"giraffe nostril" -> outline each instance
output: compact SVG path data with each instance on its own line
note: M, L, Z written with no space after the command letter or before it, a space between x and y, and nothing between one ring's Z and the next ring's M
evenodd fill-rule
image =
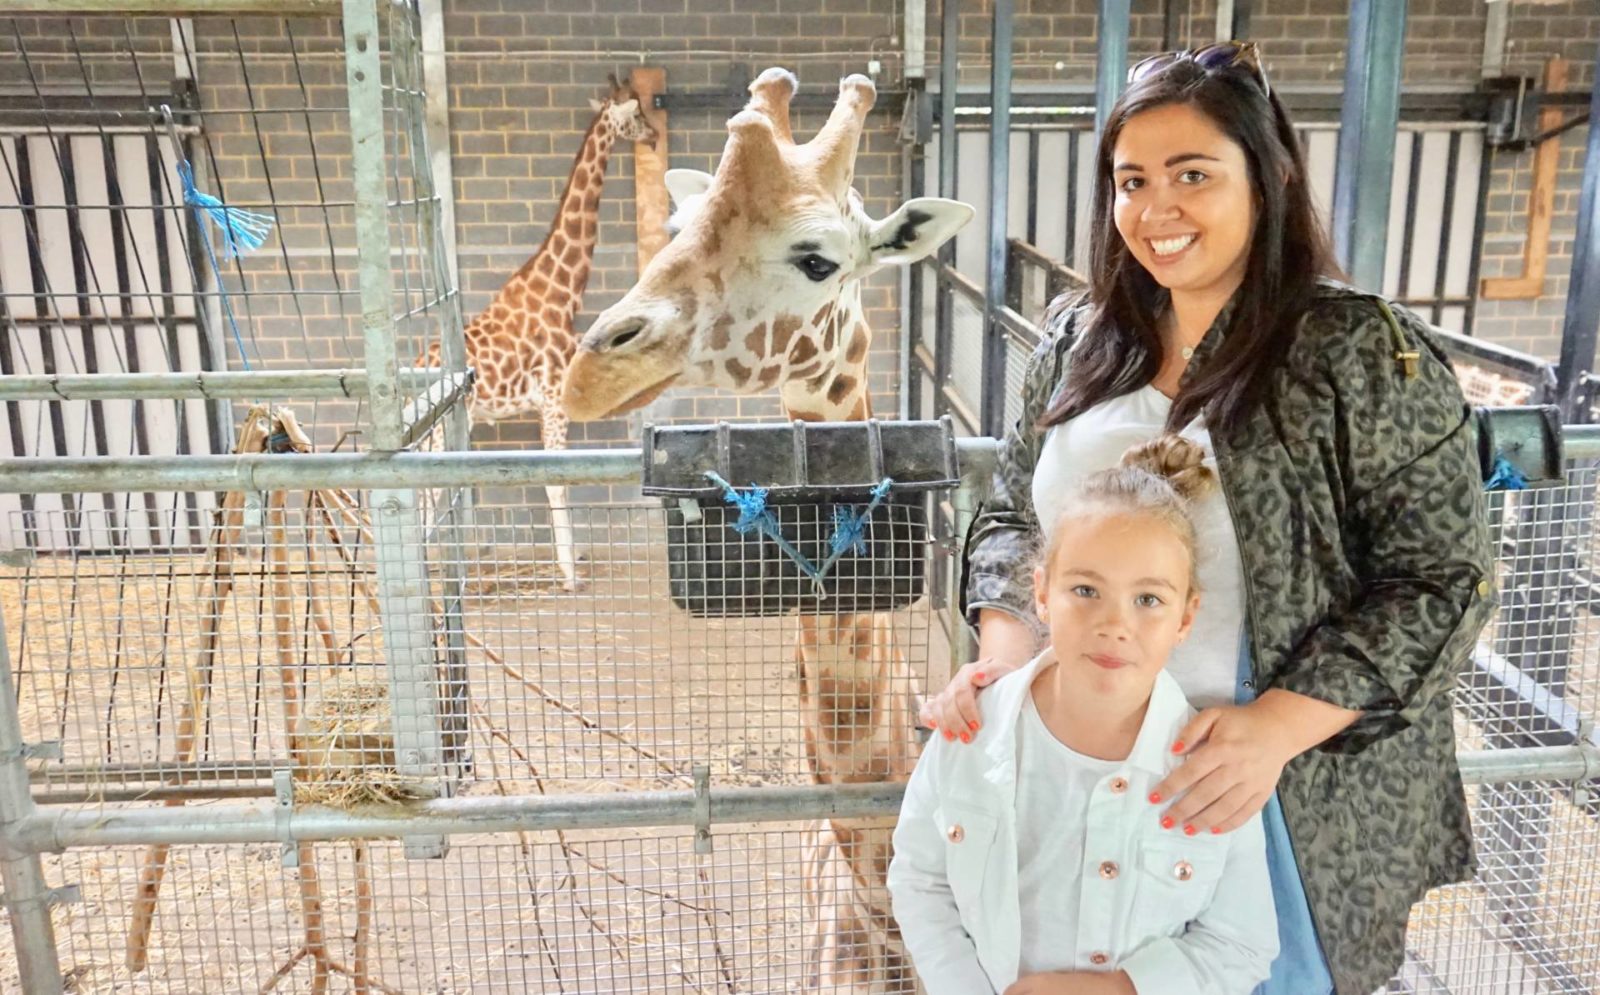
M646 324L645 320L641 318L635 318L621 323L612 331L600 345L598 351L607 351L625 346L637 339L642 333Z

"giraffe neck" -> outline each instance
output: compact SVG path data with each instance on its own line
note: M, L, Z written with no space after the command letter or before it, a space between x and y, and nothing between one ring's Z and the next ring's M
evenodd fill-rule
M867 387L866 360L872 336L861 306L859 283L850 283L831 307L819 312L806 332L812 338L821 369L813 373L803 366L793 372L799 375L785 380L781 388L781 398L788 418L809 421L862 421L870 417Z
M602 110L591 122L560 199L557 214L545 241L518 273L518 277L526 277L536 272L547 276L550 289L565 291L569 313L575 313L588 279L598 232L598 205L609 155L617 135ZM550 263L542 264L543 257L549 257Z

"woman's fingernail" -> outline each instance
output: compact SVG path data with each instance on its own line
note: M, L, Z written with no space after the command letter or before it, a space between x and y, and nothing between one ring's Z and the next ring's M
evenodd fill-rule
M1183 741L1179 740L1172 745L1172 752L1175 754L1183 752L1185 745Z
M985 676L983 672L979 671L974 673L974 680L979 682L983 681Z
M969 721L969 731L976 732L979 727L979 723L975 721Z
M1151 792L1148 797L1149 802L1153 804L1158 804L1161 800L1161 795L1157 792Z
M960 738L963 743L969 743L971 739L970 733L966 732L962 732L960 735Z
M1175 823L1173 819L1169 816L1164 816L1161 820L1161 825L1163 829L1172 829Z
M1195 826L1186 824L1184 827L1184 832L1186 835L1193 836L1198 832Z
M1221 835L1221 829L1214 827L1210 830L1213 835Z
M949 730L944 730L944 737L948 741L955 739L953 731Z

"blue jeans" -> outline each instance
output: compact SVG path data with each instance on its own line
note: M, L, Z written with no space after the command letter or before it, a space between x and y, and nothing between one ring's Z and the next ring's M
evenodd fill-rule
M1319 995L1333 992L1333 981L1318 939L1279 799L1275 791L1262 813L1267 857L1278 922L1280 951L1272 966L1269 978L1255 989L1254 995ZM1245 704L1255 700L1249 641L1247 633L1241 637L1235 703Z

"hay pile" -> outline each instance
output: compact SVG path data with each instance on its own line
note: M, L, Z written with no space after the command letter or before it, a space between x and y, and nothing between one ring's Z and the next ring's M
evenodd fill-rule
M396 768L388 687L383 681L355 679L332 684L307 711L299 741L303 763L296 775L295 801L344 809L370 804L386 804L426 797L430 794L418 779L401 775Z

